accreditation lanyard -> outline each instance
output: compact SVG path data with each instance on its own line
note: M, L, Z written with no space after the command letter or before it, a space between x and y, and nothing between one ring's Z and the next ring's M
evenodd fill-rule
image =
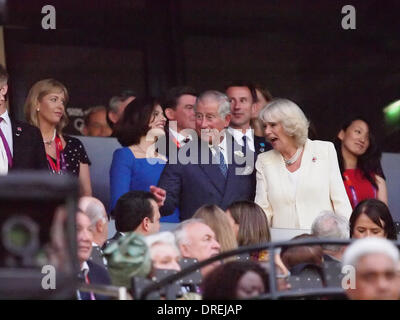
M92 291L90 291L90 300L96 300L94 295ZM88 284L90 284L90 281L88 276L86 273L85 278L85 282Z
M56 153L56 163L54 163L53 159L48 155L46 155L50 167L53 173L60 174L62 174L62 170L65 169L64 166L65 160L64 162L63 148L61 139L60 139L57 135L55 139Z

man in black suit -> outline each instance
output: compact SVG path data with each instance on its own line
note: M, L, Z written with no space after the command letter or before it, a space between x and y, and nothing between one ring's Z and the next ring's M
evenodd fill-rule
M6 96L8 89L7 80L8 82L8 75L4 67L0 64L0 174L5 174L9 171L24 170L46 170L48 169L45 151L42 136L39 129L31 125L10 118L6 105Z
M134 232L143 236L147 236L159 232L160 228L160 217L161 217L156 197L152 193L140 190L133 191L130 191L126 193L119 198L113 211L115 218L115 226L117 231L112 238L106 241L103 249L129 232Z
M190 140L191 136L195 129L195 116L194 107L198 93L193 88L186 86L179 86L173 88L168 91L162 103L163 108L168 121L168 125L165 136L163 136L158 139L157 146L158 152L164 155L169 159L171 157L176 160L177 154L177 150Z
M190 219L195 211L204 204L216 204L225 210L233 201L246 200L254 200L255 186L254 163L254 153L250 151L246 154L229 133L224 130L229 124L231 118L229 101L226 95L217 91L206 91L198 97L195 107L196 117L196 137L179 150L178 160L175 164L170 159L165 167L158 184L159 189L166 190L166 198L160 211L163 216L172 214L177 206L180 211L180 220Z
M226 95L228 96L231 106L231 118L230 125L228 129L229 133L235 138L235 141L245 149L248 148L257 155L271 149L271 145L266 141L264 137L255 136L253 130L250 125L252 117L256 110L256 104L258 100L256 89L251 83L236 81L238 82L233 82L226 86Z
M78 277L81 282L88 284L111 285L111 281L108 273L106 269L89 260L92 250L93 233L90 219L86 214L79 210L76 217L77 237L77 253L80 270ZM80 300L98 300L107 299L107 297L89 292L78 290L77 293L77 298Z

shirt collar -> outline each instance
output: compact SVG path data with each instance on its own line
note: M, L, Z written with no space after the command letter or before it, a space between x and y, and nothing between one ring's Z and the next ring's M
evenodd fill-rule
M81 271L83 271L84 275L87 276L89 272L89 266L86 261L84 261L81 268Z
M176 140L180 143L181 143L188 137L186 137L180 133L171 128L169 128L169 130ZM191 140L192 138L189 134L188 138Z
M253 134L253 129L249 128L250 129L247 129L245 134L243 134L242 130L231 128L233 127L228 127L228 131L234 138L236 142L237 143L242 146L243 146L243 139L242 141L243 136L246 136L248 140L248 141L253 142L254 139Z
M9 125L11 121L10 120L9 113L8 115L8 111L6 108L6 110L2 115L1 113L0 117L4 119L3 120L2 122L3 122L8 125Z

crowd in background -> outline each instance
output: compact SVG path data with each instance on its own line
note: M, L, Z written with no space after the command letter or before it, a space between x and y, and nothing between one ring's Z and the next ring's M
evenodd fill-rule
M77 254L81 271L79 277L83 282L127 287L135 297L134 278L154 279L161 270L180 271L187 261L200 262L240 247L271 242L271 228L312 230L293 239L361 239L349 245L337 244L286 246L272 256L268 249L254 250L245 256L233 255L201 267L197 285L181 285L176 296L183 299L230 299L253 298L270 292L270 259L274 261L277 289L281 291L292 290L293 279L315 274L322 287L331 285L341 286L343 266L354 265L357 287L344 288L349 299L398 299L400 294L399 260L398 249L388 240L397 240L396 226L388 207L385 177L380 163L381 155L368 120L353 114L339 127L334 143L312 139L316 134L306 116L298 105L287 99L273 98L267 89L250 82L236 81L228 84L224 92L210 90L200 93L188 86L171 88L164 97L148 99L137 97L131 90L111 98L109 106L92 108L86 115L83 133L89 136L116 137L122 147L114 152L110 172L110 208L106 208L92 193L89 168L91 162L80 139L63 134L67 121L66 108L69 97L67 88L58 80L46 79L36 82L28 92L24 108L27 124L13 120L6 107L8 73L0 66L0 174L26 169L47 170L52 174L70 174L79 181L80 201L76 216ZM108 297L78 290L76 298L85 300L104 299ZM180 223L173 232L160 232L160 223ZM109 219L114 219L117 232L111 239L107 239ZM182 154L186 157L197 161L182 162Z

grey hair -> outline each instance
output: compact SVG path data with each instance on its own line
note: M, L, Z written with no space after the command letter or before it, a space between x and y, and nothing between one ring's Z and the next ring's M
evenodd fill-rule
M92 114L93 114L100 111L107 111L106 107L102 105L98 105L100 106L96 106L92 107L85 111L85 115L84 122L85 120L85 125L87 125L89 124L89 120Z
M315 219L313 223L311 228L312 234L316 237L320 238L335 239L348 239L350 231L348 219L331 211L322 211ZM322 245L323 249L328 250L335 251L339 251L343 247L340 245Z
M102 219L104 223L108 222L106 216L107 214L104 206L100 201L90 200L89 204L84 212L89 218L92 226L95 225L98 221Z
M177 246L175 241L175 237L173 233L169 231L163 231L165 232L161 232L151 235L147 236L144 238L147 245L150 249L151 251L151 247L156 244L160 244L162 243L170 245L180 254L180 252Z
M204 220L203 219L195 218L191 218L180 223L174 231L175 239L176 243L178 247L182 244L189 244L190 242L186 230L187 226L193 224L197 223L201 223L206 224Z
M383 254L390 258L397 269L399 258L399 252L396 246L390 241L384 238L369 237L367 238L359 239L354 242L345 250L342 261L343 266L351 265L357 268L358 261L363 257L372 254L376 254L378 253Z
M298 147L302 146L306 143L308 136L309 121L307 119L305 115L299 106L293 102L287 99L278 98L280 99L274 99L270 102L260 111L259 115L259 119L264 122L277 122L281 123L285 132L290 136L294 137L296 144Z
M198 103L211 100L217 102L218 104L218 112L219 116L224 120L226 116L231 113L230 104L229 99L226 94L223 93L215 90L209 90L200 94L198 98L196 99L196 103L194 107L196 112Z
M123 102L128 98L119 96L114 96L110 99L109 103L109 107L111 112L116 113L118 112L120 105Z

